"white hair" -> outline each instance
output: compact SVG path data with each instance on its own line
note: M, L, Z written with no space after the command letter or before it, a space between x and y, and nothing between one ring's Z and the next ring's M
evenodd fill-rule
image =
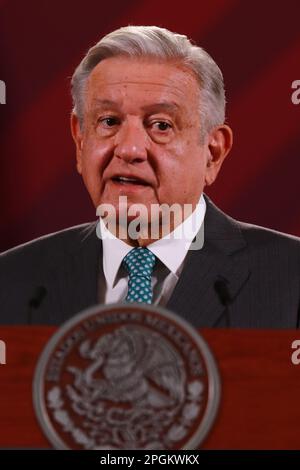
M213 127L223 124L225 119L225 96L222 72L209 54L202 48L192 44L190 40L184 35L174 33L164 28L153 26L127 26L116 30L106 35L90 49L76 69L71 80L71 90L73 101L73 111L78 117L81 126L83 125L84 105L84 95L86 83L88 77L96 65L104 59L117 56L140 57L177 61L192 71L199 84L200 94L200 111L202 134L210 131Z

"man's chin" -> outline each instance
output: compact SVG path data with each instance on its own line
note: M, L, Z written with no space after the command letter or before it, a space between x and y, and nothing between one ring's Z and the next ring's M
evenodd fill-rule
M160 216L158 203L141 203L128 201L128 197L127 200L120 200L116 203L115 201L107 200L98 205L97 210L97 216L102 218L102 220L108 229L115 235L120 237L119 231L121 228L124 237L125 232L129 235L128 230L133 231L135 235L133 238L136 239L137 235L143 233L146 235L152 229L156 233L160 224Z
M139 217L150 220L152 214L158 210L159 204L154 201L148 201L146 202L143 200L129 198L125 196L120 196L117 200L108 198L101 201L97 207L97 215L104 216L105 212L109 218L113 217L118 219L121 217L126 217L129 221L133 220L137 217Z

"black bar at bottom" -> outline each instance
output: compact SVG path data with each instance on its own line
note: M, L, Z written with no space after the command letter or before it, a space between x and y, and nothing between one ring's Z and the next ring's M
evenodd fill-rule
M202 464L202 468L223 468L228 465L233 468L246 467L252 468L256 465L278 465L282 464L286 467L290 464L296 463L299 469L300 461L300 451L287 451L283 450L279 451L231 451L216 450L212 451L208 450L192 451L129 451L113 450L73 451L41 450L22 450L2 449L0 452L0 469L5 468L2 463L13 464L21 464L23 468L26 464L30 465L36 463L41 470L45 468L51 468L55 470L53 466L55 464L63 465L70 466L74 465L75 468L99 469L105 465L112 466L116 468L129 468L133 469L142 468L146 469L153 465L188 465L194 467Z

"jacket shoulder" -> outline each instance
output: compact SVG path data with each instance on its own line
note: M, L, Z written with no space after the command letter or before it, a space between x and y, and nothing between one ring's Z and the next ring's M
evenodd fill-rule
M285 247L288 249L299 251L300 247L300 238L290 234L281 232L265 227L237 220L225 213L211 201L209 197L205 195L207 207L206 215L207 229L210 238L217 239L222 241L235 240L235 242L239 241L239 244L242 248L245 242L251 248L267 248L272 246L278 246Z
M265 227L257 225L239 221L235 221L241 232L243 236L250 246L252 244L254 245L266 247L269 245L277 245L283 248L295 250L300 250L300 238L294 235L278 231Z
M80 245L95 231L96 223L86 223L64 229L57 232L51 233L10 249L0 254L0 272L5 273L6 277L11 272L17 273L20 266L27 266L28 271L38 270L41 264L50 266L54 264L63 257L69 254L73 254L76 250L80 249Z

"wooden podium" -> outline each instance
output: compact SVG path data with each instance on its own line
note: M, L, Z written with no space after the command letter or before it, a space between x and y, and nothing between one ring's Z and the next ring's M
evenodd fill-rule
M216 359L220 373L222 389L220 407L214 425L202 445L202 449L300 449L300 366L293 365L291 358L293 351L291 344L296 339L300 339L300 330L276 330L204 329L199 331L206 340ZM47 341L57 328L51 327L0 327L0 339L6 343L6 365L0 365L0 448L51 448L36 419L32 402L32 381L37 360Z

